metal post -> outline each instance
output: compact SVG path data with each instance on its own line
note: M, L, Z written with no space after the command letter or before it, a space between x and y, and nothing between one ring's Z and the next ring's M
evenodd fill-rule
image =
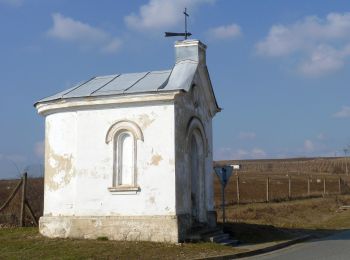
M323 196L327 195L326 194L326 180L324 176L323 181Z
M349 150L348 148L344 148L343 151L344 149L345 159L344 157L345 161L345 167L346 175L348 175L348 171L347 160L347 154Z
M266 201L269 202L269 177L267 177L266 182Z
M222 185L222 219L224 225L225 223L225 187L226 186Z
M237 187L236 185L237 189L237 204L240 204L240 189L239 185L240 179L239 181L239 177L237 174L237 185L236 183Z
M341 185L341 177L339 177L338 182L338 188L339 194L342 194Z
M25 210L26 192L27 178L27 174L26 171L23 175L22 180L22 186L21 203L20 221L20 226L23 227L25 226Z
M291 197L291 177L289 174L288 179L288 198L290 201Z
M311 196L310 187L310 178L308 175L307 182L307 192L309 198Z

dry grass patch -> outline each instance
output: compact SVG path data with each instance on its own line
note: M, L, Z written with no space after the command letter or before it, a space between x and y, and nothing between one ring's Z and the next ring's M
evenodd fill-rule
M347 211L343 212L337 212L340 206L345 205L350 205L350 195L344 195L333 197L309 199L286 202L274 203L260 203L237 206L238 205L232 206L227 209L227 217L229 221L256 224L272 225L276 227L288 228L311 229L337 229L350 228L350 219L343 222L337 221L337 219L342 218L346 219Z
M241 241L249 243L269 242L285 240L308 234L319 236L327 235L343 229L350 229L350 210L342 211L338 210L340 206L346 205L350 205L350 195L342 195L333 197L309 199L276 203L260 203L228 207L227 211L227 216L228 222L225 226L225 230L229 232L234 236Z

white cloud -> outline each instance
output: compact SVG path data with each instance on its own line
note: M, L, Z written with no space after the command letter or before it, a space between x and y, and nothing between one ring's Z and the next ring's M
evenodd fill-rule
M40 142L36 142L34 145L34 152L37 157L42 158L44 157L45 148L45 144L44 141L38 141Z
M314 151L315 147L312 141L308 139L304 141L304 149L306 152L310 152Z
M324 133L320 133L317 135L317 139L321 140L325 140L326 139L326 135Z
M343 106L342 109L334 114L333 117L340 118L345 118L350 117L350 107L348 106Z
M103 46L101 50L103 51L101 52L108 53L114 53L118 51L122 44L122 41L121 40L117 38L113 38L107 45Z
M241 29L239 25L235 24L231 24L229 25L225 25L209 29L208 33L209 37L217 39L226 39L233 38L237 37L241 35Z
M253 150L252 148L251 154L250 152L252 158L257 159L265 158L266 156L266 152L262 149L258 148L254 148Z
M53 23L53 27L49 29L47 33L50 37L55 38L60 40L74 43L85 49L86 48L90 49L93 48L97 49L102 52L114 53L120 48L121 44L121 40L98 28L92 26L86 23L81 22L68 17L66 17L59 13L52 14Z
M23 4L23 0L0 0L0 3L8 5L15 7L18 7L22 5Z
M147 4L140 6L138 14L132 13L126 16L124 19L128 27L139 30L150 30L169 29L176 25L184 19L182 13L185 7L186 7L191 11L201 4L208 3L212 3L216 1L214 0L154 0L150 0Z
M267 157L267 153L262 149L257 147L250 150L243 149L239 149L235 150L231 148L223 148L219 149L215 155L215 159L218 160L231 160L250 159L260 159L265 158Z
M298 54L304 57L298 66L298 70L305 75L312 76L318 76L341 69L344 66L346 58L350 55L350 13L330 13L324 19L314 16L307 17L290 25L273 25L268 34L264 39L256 44L256 49L257 53L264 56L279 57Z
M303 62L299 66L299 70L304 74L310 76L318 76L333 72L343 67L345 62L345 58L350 54L345 51L336 49L330 46L326 45L319 45L313 50L308 58Z
M240 132L238 138L242 140L252 140L256 138L256 133L252 132Z

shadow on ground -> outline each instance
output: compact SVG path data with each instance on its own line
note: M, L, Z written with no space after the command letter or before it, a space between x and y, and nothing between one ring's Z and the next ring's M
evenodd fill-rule
M236 222L226 222L225 225L219 222L218 226L223 228L224 231L242 243L247 244L259 243L278 242L287 240L292 239L306 235L311 235L312 237L321 239L335 233L340 232L340 230L334 229L312 229L290 228L285 228L275 227L271 225L256 224L252 224Z

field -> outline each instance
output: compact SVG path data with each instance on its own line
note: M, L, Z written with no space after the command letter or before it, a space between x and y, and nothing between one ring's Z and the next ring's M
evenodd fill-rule
M226 213L227 219L224 230L243 243L256 244L283 241L303 235L310 234L317 237L326 235L350 227L350 211L339 211L339 207L343 205L350 205L350 198L348 185L350 181L349 176L342 173L336 173L326 164L335 165L332 161L323 162L322 170L327 168L329 172L292 172L288 170L295 162L284 164L284 172L280 172L283 162L278 161L274 164L270 161L240 162L244 168L239 172L240 194L240 204L237 204L237 177L233 175L226 189L227 205ZM118 259L189 259L236 253L245 250L206 243L173 245L160 243L113 241L97 240L50 239L42 237L36 227L22 228L1 228L1 223L17 225L18 221L20 202L20 191L15 198L0 216L0 258L26 258L30 259L41 258L79 259L92 258L114 258L118 255ZM37 217L42 216L43 194L43 178L38 178L28 179L28 199ZM16 185L19 180L1 180L0 185L0 205L3 203ZM217 208L219 226L221 218L221 186L215 176L215 201ZM269 203L266 203L266 182L269 176ZM25 225L30 226L34 224L28 218ZM343 194L339 196L339 177L341 177L340 189ZM289 194L289 180L291 176L291 194ZM265 164L273 164L266 168ZM256 169L261 169L257 173ZM324 188L326 183L326 193Z
M345 194L350 193L350 176L346 173L348 158L295 158L291 159L277 159L255 160L242 160L220 161L215 162L215 166L231 164L240 164L242 169L234 171L234 175L230 179L225 191L227 205L237 203L237 176L239 176L239 203L250 203L270 201L279 201L304 198L325 196L335 194ZM221 204L221 185L215 176L214 181L215 193L217 205ZM267 180L269 183L269 193L267 197ZM349 164L349 173L350 171L350 162Z
M239 171L240 173L257 174L296 174L300 175L327 174L346 174L348 169L348 173L350 173L350 161L348 157L319 157L315 158L300 158L278 159L247 160L236 160L216 161L214 165L235 164L239 164L243 166Z
M231 164L241 164L242 166L238 173L239 177L239 188L240 204L263 202L267 201L267 177L269 177L269 193L268 197L270 202L291 200L324 196L339 194L350 194L350 176L344 174L346 171L347 158L297 158L293 159L223 161L214 162L216 165ZM43 178L30 178L28 181L28 200L33 209L36 216L41 217L43 208ZM20 206L20 193L18 193L15 198L5 210L6 211L0 213L0 223L10 223L14 224L18 223L19 210ZM226 202L227 205L233 205L237 204L237 174L231 177L225 190ZM18 180L0 180L0 206L4 202L18 182ZM215 201L218 211L221 204L221 186L216 176L214 176ZM290 192L289 191L289 178L291 179ZM28 219L26 224L31 225L30 219Z
M236 205L227 207L227 223L225 229L234 236L247 243L256 243L282 240L306 234L310 234L317 237L327 235L337 231L350 228L350 210L339 210L340 206L346 205L350 205L350 195L342 195L340 196L334 196L326 198L318 198L272 203L256 203L244 205ZM219 221L221 217L220 211L218 217Z
M225 230L244 243L261 243L281 241L307 234L319 237L336 232L350 227L350 211L338 211L340 205L350 205L350 195L342 195L325 198L318 198L275 203L264 203L230 206L228 210L229 220L225 226ZM49 239L39 235L37 228L0 228L0 259L10 259L14 258L27 259L52 258L65 259L108 258L129 259L185 259L202 258L210 256L230 254L243 251L247 249L227 247L208 243L199 243L195 244L189 243L175 245L159 243L141 242L107 241L103 239L95 240L63 239Z

